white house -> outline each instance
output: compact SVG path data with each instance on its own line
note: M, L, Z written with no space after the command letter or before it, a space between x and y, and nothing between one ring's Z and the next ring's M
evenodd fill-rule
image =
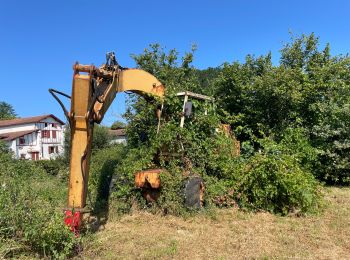
M110 143L113 144L122 144L126 145L127 141L126 131L125 128L117 128L119 129L109 130L110 136L111 134L112 139Z
M64 123L53 114L23 118L18 118L10 120L0 120L0 140L5 141L14 154L15 158L20 159L26 159L37 160L54 158L63 153L64 149L63 143L64 139Z

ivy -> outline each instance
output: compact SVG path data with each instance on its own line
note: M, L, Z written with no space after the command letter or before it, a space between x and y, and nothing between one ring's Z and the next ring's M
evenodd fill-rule
M272 66L270 55L256 59L248 55L246 64L225 64L219 76L203 89L197 71L191 64L193 52L187 54L180 60L175 50L171 50L167 53L158 45L151 45L143 54L133 56L138 66L157 76L168 87L162 105L162 116L159 123L155 115L155 110L161 107L160 101L133 96L129 100L129 107L125 115L127 122L128 144L125 157L116 168L115 190L112 195L115 199L123 202L126 208L131 209L131 204L136 202L139 207L175 214L183 214L186 210L183 205L181 196L182 182L189 176L201 176L206 186L205 206L209 207L213 205L222 206L239 206L251 209L267 210L275 213L286 214L296 211L303 213L317 211L321 198L319 185L310 172L317 158L316 151L309 143L308 132L301 128L285 128L297 116L290 110L295 107L290 101L291 97L298 97L297 90L290 91L290 86L302 79L289 80L294 74L287 73L285 68L281 67L276 69ZM161 197L154 203L145 203L138 190L134 186L134 173L149 168L163 168ZM202 93L217 93L215 102L208 103L198 100L192 100L194 113L185 119L184 128L179 127L182 112L183 100L175 94L185 90ZM233 138L222 131L222 123L230 123L242 141L242 157L236 157L234 151L235 147ZM269 101L272 109L268 112L258 110ZM272 81L277 70L283 78L278 77L278 81ZM269 92L264 92L265 88L276 93L271 97ZM284 111L289 111L288 119L284 119ZM259 117L263 121L253 121ZM264 75L269 80L263 80Z

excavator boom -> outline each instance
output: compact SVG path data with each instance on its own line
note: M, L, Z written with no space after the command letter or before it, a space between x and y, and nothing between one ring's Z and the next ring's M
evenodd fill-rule
M70 169L68 193L68 198L65 221L75 233L79 228L86 203L89 174L89 167L91 152L91 148L94 124L101 122L104 116L118 92L130 91L142 95L149 95L159 97L161 100L164 95L164 87L157 78L145 71L138 69L126 69L119 66L114 57L114 53L110 53L107 59L107 63L99 68L92 65L83 65L76 63L73 67L74 73L73 78L70 113L67 111L57 97L51 91L61 94L59 91L51 90L50 91L63 108L70 124L71 132L70 161Z

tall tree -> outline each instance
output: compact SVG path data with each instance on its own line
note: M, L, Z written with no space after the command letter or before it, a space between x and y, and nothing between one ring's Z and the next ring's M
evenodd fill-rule
M6 102L2 101L0 103L0 120L14 119L17 116L14 109L12 105Z
M346 56L331 57L329 43L322 49L319 45L319 39L313 34L298 37L292 37L291 42L282 47L280 64L273 66L271 62L271 55L263 56L256 58L248 55L244 64L237 62L230 64L225 64L221 73L216 81L216 96L221 107L224 111L240 140L251 139L252 134L259 137L266 136L274 137L278 142L285 134L286 129L293 127L303 127L309 135L309 141L319 152L319 164L313 170L320 178L332 183L350 183L350 144L349 139L350 135L348 123L350 114L349 110L350 98L350 58Z

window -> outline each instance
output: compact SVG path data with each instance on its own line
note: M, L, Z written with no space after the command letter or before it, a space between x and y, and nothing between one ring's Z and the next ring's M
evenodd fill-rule
M55 153L55 146L49 146L48 149L49 154Z
M48 130L43 130L42 133L42 137L45 138L50 138L50 131Z
M56 123L52 123L52 127L55 128L57 128L57 124Z
M19 140L19 144L21 145L25 144L25 138L24 137L20 137Z
M31 159L34 160L39 160L39 152L32 152L31 155Z
M52 133L52 138L55 139L57 138L57 133L55 132L58 132L53 130Z
M44 127L47 127L48 125L48 123L44 123Z

